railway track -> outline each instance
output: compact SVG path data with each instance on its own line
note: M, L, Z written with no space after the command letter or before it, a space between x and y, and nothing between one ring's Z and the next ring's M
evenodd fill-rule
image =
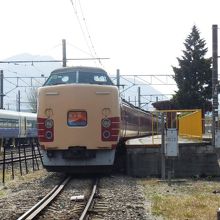
M103 176L98 183L98 193L94 195L95 199L88 210L89 215L89 219L99 220L116 219L141 219L145 220L150 219L156 219L149 214L150 210L150 203L146 203L144 196L144 187L138 183L139 180L129 177L121 175L112 175L110 176ZM58 173L48 173L44 171L41 176L36 178L21 185L20 184L7 190L9 192L8 196L0 198L1 210L0 215L0 219L4 220L13 219L17 219L21 216L35 204L39 202L46 194L48 194L53 187L64 179L65 175ZM39 214L38 216L33 219L38 220L45 220L52 219L56 220L79 219L79 218L83 219L82 214L87 202L89 199L92 189L92 181L91 177L87 178L79 178L72 178L65 186L61 193L43 210ZM84 196L84 200L73 200L72 197L79 197Z
M57 211L57 204L55 203L62 203L63 199L63 198L60 200L54 201L60 193L65 186L70 182L71 176L68 176L63 180L61 184L56 185L48 194L35 205L16 220L21 220L28 219L26 220L35 219L47 219L49 215L50 216L54 216L54 210ZM86 194L85 199L82 200L78 200L77 196L74 203L72 201L73 207L68 210L69 214L71 215L73 219L78 219L83 220L88 219L88 217L91 213L91 208L94 204L94 199L97 192L98 184L98 179L94 181L91 192L89 196L85 193ZM65 211L63 211L63 216L65 216ZM45 212L46 210L46 215L42 212ZM65 195L64 198L68 199Z
M69 175L62 183L55 186L46 196L30 209L20 217L16 220L25 220L25 219L29 220L35 218L50 202L56 198L56 197L61 191L71 178Z
M84 209L79 219L80 220L85 220L87 218L88 212L92 205L94 200L95 195L97 191L98 179L97 179L94 184L92 190L92 192Z

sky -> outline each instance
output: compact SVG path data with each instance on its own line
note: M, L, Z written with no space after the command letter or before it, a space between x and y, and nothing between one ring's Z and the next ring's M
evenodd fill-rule
M197 26L201 34L201 37L205 39L209 50L207 56L211 56L212 50L212 25L220 23L220 15L219 11L220 5L220 0L153 0L37 0L1 0L0 5L1 34L0 41L0 61L21 53L29 53L34 55L51 56L57 59L62 59L62 39L66 39L67 45L67 58L90 58L95 57L110 58L106 60L101 60L101 64L97 61L79 61L69 62L68 65L81 65L98 66L104 68L109 74L116 74L116 69L120 69L122 75L131 75L135 74L144 75L150 75L173 74L172 67L178 65L176 58L182 56L183 44L185 40L191 31L193 25ZM160 90L164 93L169 93L174 90L169 86L160 86Z

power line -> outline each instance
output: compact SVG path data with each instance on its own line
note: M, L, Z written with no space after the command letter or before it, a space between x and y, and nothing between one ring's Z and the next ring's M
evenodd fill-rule
M70 0L71 3L75 14L77 18L77 20L78 22L83 35L83 37L90 52L93 58L94 57L95 57L93 54L92 50L91 49L87 40L86 35L83 29L83 27L81 23L80 19L78 15L76 7L74 5L73 0Z
M14 64L23 63L33 63L31 64L38 63L42 63L57 62L63 62L63 60L31 60L33 61L29 60L12 60L10 61L0 61L0 63ZM68 60L66 61L79 60L95 60L108 59L110 58L69 58L65 60Z
M67 42L67 45L71 46L76 49L92 57L93 55L89 53L88 52L83 50L80 48L76 46L71 43Z
M31 65L32 67L40 73L44 75L45 73L34 65Z
M91 45L95 55L95 57L99 57L98 56L95 49L91 36L89 32L88 26L83 12L82 6L80 0L78 0L81 12L85 26L87 32L90 42ZM101 60L99 60L99 62L102 66Z

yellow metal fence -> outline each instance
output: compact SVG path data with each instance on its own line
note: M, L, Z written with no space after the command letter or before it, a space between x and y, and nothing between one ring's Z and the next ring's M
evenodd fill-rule
M187 110L162 110L158 112L163 113L164 113L165 121L165 128L177 128L179 136L180 136L184 138L190 138L202 139L203 135L203 126L202 113L201 109L189 109Z
M179 128L179 135L188 138L195 138L202 139L202 133L203 135L202 129L203 125L202 124L202 115L201 110L198 109L191 112L189 112L185 114L181 114L178 116Z

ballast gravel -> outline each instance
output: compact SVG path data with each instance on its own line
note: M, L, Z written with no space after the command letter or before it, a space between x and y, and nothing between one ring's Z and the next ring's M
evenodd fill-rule
M134 220L141 220L156 219L150 212L150 202L145 200L142 186L138 183L138 179L122 175L104 176L100 178L99 188L95 204L94 205L91 214L92 219L101 220L101 219L108 220L116 219L121 220L129 219ZM49 173L43 169L32 173L28 174L18 179L11 181L4 186L0 186L0 220L13 220L19 217L47 194L55 185L59 183L64 174L54 173ZM82 177L73 177L75 182L77 183L77 178L79 178L79 182L83 181ZM74 219L67 215L65 219ZM70 201L71 195L66 198ZM88 182L88 176L84 180ZM51 217L51 219L57 219L52 217Z

